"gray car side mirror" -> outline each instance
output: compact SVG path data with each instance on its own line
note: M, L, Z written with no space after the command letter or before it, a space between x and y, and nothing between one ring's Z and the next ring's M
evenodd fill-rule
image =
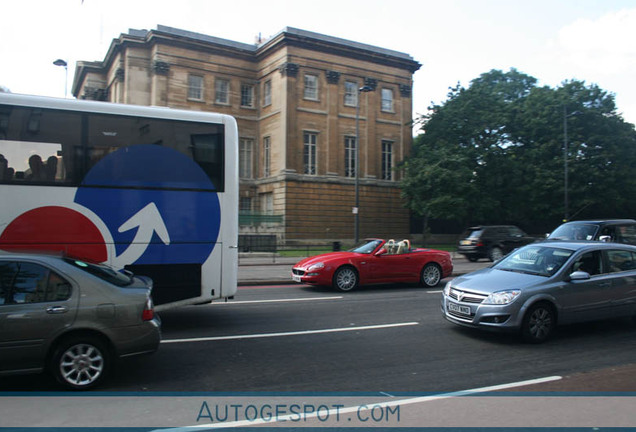
M572 281L583 280L587 280L591 277L589 273L582 271L576 271L571 274L570 273L569 280Z

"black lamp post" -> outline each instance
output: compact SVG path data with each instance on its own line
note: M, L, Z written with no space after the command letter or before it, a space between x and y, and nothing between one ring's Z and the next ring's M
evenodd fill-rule
M360 94L364 92L369 92L373 90L373 88L366 85L359 88L358 91L356 109L356 135L355 172L355 205L353 209L354 217L354 236L355 244L357 245L359 241L359 165L360 153L359 124L360 98Z
M64 67L65 71L65 92L64 96L66 99L67 95L67 91L68 75L68 65L66 61L62 59L58 59L53 62L54 65Z
M580 114L580 111L576 111L568 114L566 104L563 107L563 119L564 141L564 220L562 221L567 222L569 219L569 202L568 191L569 187L568 170L568 138L567 119L572 116Z

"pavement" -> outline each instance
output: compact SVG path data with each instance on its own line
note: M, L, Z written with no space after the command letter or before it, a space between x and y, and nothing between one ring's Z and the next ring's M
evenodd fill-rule
M300 261L304 257L281 257L276 254L264 253L240 253L239 258L238 281L238 286L291 284L294 283L291 278L291 269L293 265ZM482 259L476 262L470 262L462 256L453 254L453 263L454 265L453 276L459 276L488 266L492 263L486 259Z
M542 392L598 392L602 393L621 392L636 392L636 364L604 368L591 371L567 375L556 381L542 384L531 385L518 389L519 391ZM239 254L238 285L243 286L292 284L291 275L291 269L294 264L302 259L302 257L281 257L274 254L267 254L251 253L249 254ZM462 256L453 253L453 276L458 276L492 265L488 259L482 259L476 262L470 262Z

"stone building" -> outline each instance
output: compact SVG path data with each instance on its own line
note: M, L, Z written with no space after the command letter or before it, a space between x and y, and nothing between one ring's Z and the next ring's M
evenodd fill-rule
M360 150L358 179L359 237L377 236L401 238L409 235L409 212L403 206L399 189L400 172L395 168L409 152L412 144L412 75L422 66L408 54L293 28L287 28L268 39L251 45L159 25L156 30L130 30L113 41L103 61L77 63L72 90L74 97L130 104L165 106L230 114L237 119L240 138L240 234L275 234L278 241L353 240L356 170L356 152Z

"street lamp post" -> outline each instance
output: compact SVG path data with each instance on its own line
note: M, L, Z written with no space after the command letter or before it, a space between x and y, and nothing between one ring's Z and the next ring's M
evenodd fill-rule
M565 104L563 107L563 119L564 141L564 208L564 222L567 222L569 219L569 202L568 191L569 187L568 168L568 139L567 118L580 114L580 111L575 111L569 114L567 112L567 108Z
M67 98L67 94L68 74L68 65L66 61L62 59L58 59L53 62L54 65L64 67L65 71L65 90L64 97Z
M360 97L361 93L374 90L369 86L365 86L359 87L358 91L356 109L356 133L355 166L355 205L353 209L354 219L354 243L357 245L359 241L359 168L360 152L359 125Z
M567 222L569 218L568 187L568 147L567 124L567 108L564 104L563 109L563 117L564 139L564 222Z

